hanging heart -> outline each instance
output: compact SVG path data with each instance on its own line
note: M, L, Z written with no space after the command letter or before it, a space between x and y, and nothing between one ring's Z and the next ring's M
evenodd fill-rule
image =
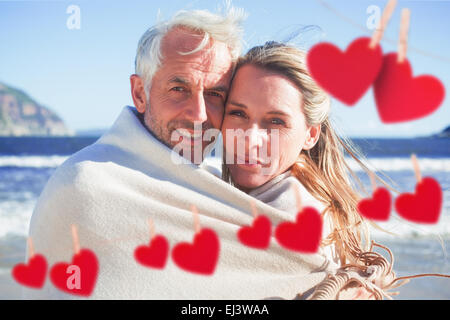
M380 221L387 221L390 215L391 209L391 195L387 189L382 187L378 187L374 192L372 198L366 199L362 199L358 204L358 211L365 217L369 219Z
M275 236L280 245L288 249L304 253L315 253L319 250L322 234L322 218L316 209L312 207L306 207L296 215L296 222L285 222L281 223L276 227Z
M251 226L247 226L241 227L238 231L237 235L240 242L245 245L255 248L260 249L267 249L270 243L271 227L271 222L266 216L262 215L258 215L254 220Z
M62 262L54 265L50 272L50 278L55 287L65 292L75 295L86 296L90 296L93 291L94 290L97 278L99 266L95 253L87 249L83 249L73 256L72 263L70 264Z
M39 254L35 254L29 259L28 264L17 264L12 270L12 275L15 280L19 283L26 286L34 288L41 288L44 284L46 276L47 268L47 262L44 256Z
M374 84L374 91L377 108L380 117L383 123L394 123L410 121L425 117L436 111L443 101L445 93L444 87L438 78L430 75L423 75L416 77L412 77L412 69L409 62L406 58L402 63L397 62L397 53L390 53L384 56L382 68Z
M167 240L164 236L160 235L155 235L150 242L149 246L143 245L136 248L134 252L134 256L137 262L145 266L154 268L163 269L167 261L169 249L169 244Z
M353 41L344 52L334 45L330 43L319 43L310 49L307 56L307 66L310 73L314 79L323 89L342 102L350 106L355 104L364 94L374 82L382 66L382 49L378 44L373 48L369 47L371 39L366 37L361 37Z
M442 190L438 182L434 179L430 177L424 177L420 182L416 184L415 192L414 194L408 193L404 193L398 196L395 202L395 208L399 215L408 220L417 223L434 224L438 222L441 210L443 197Z
M219 240L216 234L213 230L207 228L203 228L195 234L193 243L181 242L174 247L172 251L172 258L179 267L187 271L200 274L209 275L213 274L219 257L219 251L220 247Z

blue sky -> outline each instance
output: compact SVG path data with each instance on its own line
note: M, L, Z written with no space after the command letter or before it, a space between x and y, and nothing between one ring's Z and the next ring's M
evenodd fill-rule
M132 105L130 93L129 77L134 71L134 60L137 43L143 32L155 22L159 11L163 19L169 18L179 9L206 9L214 11L224 2L211 0L142 1L137 0L117 1L94 0L76 1L10 1L0 0L0 81L24 90L40 103L57 112L73 130L109 127L125 105ZM450 1L442 0L399 0L395 11L381 44L384 52L396 51L401 8L408 7L411 11L408 57L413 67L414 75L429 74L439 77L448 92L444 102L436 112L426 118L401 124L384 125L378 118L371 89L354 107L347 107L333 99L332 116L341 133L354 137L406 137L426 135L438 132L450 124L450 102L449 98L450 78ZM372 35L366 24L370 15L366 9L373 4L382 8L388 2L384 0L289 0L265 1L234 0L234 5L245 9L248 15L245 25L246 49L269 40L283 40L292 31L308 25L318 26L322 30L303 34L304 41L296 41L308 47L319 41L330 41L343 49L356 37ZM68 29L66 23L70 15L66 11L71 4L80 7L80 29Z

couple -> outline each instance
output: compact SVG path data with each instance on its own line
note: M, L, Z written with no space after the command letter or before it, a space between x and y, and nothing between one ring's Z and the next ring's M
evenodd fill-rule
M30 232L35 251L45 255L50 266L58 262L71 262L74 254L70 227L76 224L80 246L95 251L100 267L95 289L90 297L96 299L267 299L380 297L378 287L369 292L368 287L383 286L380 281L393 277L393 273L378 272L375 264L369 271L367 259L362 259L367 243L363 243L364 223L356 208L359 199L347 176L343 147L353 156L353 149L336 135L329 121L330 99L315 83L308 73L305 64L305 52L287 45L271 42L254 48L240 57L243 12L232 8L222 15L201 11L183 11L149 29L140 39L136 57L136 73L130 77L132 97L135 107L125 107L109 131L96 142L73 155L57 169L42 192L32 216ZM163 270L147 268L137 263L133 256L134 248L150 242L148 219L152 220L155 233L166 237L171 248L182 241L192 243L196 233L192 205L198 210L198 227L215 230L220 242L219 258L213 275L203 275L182 270L170 258ZM312 206L322 214L324 224L322 244L318 254L304 254L282 248L272 235L268 249L260 250L245 246L238 241L236 234L241 227L253 224L252 208L269 218L273 227L282 222L296 220L298 191L303 207ZM204 163L197 165L192 157L200 145L203 151L211 142L201 134L212 128L221 129L224 144L222 179L210 173ZM64 293L47 281L41 290L24 289L24 298L70 299L78 296ZM277 132L277 152L270 153L270 167L259 158L258 149L271 144L272 132ZM234 135L230 139L226 131L246 130L244 153L238 154ZM354 280L332 290L329 285L350 278ZM180 144L183 148L180 154L173 152ZM200 124L202 130L194 130L194 124ZM352 270L343 266L349 264L356 266ZM176 161L187 158L190 163Z

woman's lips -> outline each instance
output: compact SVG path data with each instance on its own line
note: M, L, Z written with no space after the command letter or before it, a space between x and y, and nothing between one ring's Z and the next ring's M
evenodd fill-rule
M263 162L261 160L257 159L258 160L252 159L251 160L247 158L241 158L235 157L235 164L243 168L249 169L260 168L263 166Z

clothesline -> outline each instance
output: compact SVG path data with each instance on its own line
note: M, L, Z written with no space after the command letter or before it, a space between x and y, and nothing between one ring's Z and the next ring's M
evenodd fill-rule
M340 12L323 0L315 0L320 4L332 12L341 19L361 30L365 33L369 34L373 31L367 29L367 28L345 15ZM408 46L408 51L417 53L424 56L428 57L448 63L450 63L450 57L446 57L411 46ZM384 36L382 41L388 42L389 43L395 45L397 44L397 40L392 39L388 37Z

